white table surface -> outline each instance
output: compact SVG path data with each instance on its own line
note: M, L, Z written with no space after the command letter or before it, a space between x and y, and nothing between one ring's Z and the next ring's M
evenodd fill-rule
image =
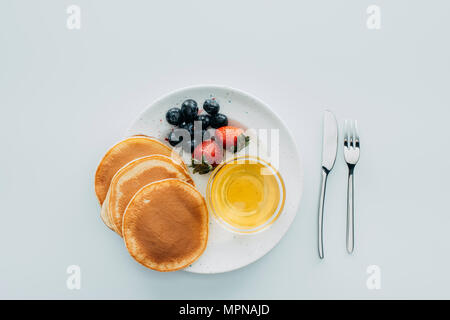
M417 298L450 298L450 218L448 181L450 94L450 48L448 40L450 4L446 1L259 1L105 1L19 1L0 2L0 134L2 138L0 165L1 233L0 298L51 298L74 299L87 298L204 299ZM127 128L144 107L160 96L179 87L206 83L227 85L247 91L265 101L287 124L297 140L304 163L305 181L302 203L292 227L277 247L259 261L238 271L215 275L199 275L181 272L163 274L147 270L134 262L123 247L122 242L101 223L93 186L96 165L107 148L124 135ZM348 255L345 248L346 170L340 145L336 166L329 179L326 207L326 259L320 262L317 254L316 225L320 167L321 118L324 108L333 109L341 126L346 118L358 119L362 144L360 163L355 170L356 246L354 255ZM67 30L66 9L70 3L81 7L82 26L80 30ZM81 290L68 290L66 268L70 265L80 265L82 274ZM381 30L368 30L366 9L372 3L381 7ZM369 290L366 285L369 265L378 265L381 271L381 290Z

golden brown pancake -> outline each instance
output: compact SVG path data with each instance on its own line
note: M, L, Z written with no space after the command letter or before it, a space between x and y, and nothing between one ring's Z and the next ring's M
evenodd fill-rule
M200 257L206 247L208 235L208 213L204 199L199 192L190 184L177 179L167 179L151 183L140 189L131 200L126 209L123 219L123 234L126 246L131 256L139 263L151 269L164 272L177 270L187 267Z
M111 180L117 171L126 164L131 161L144 156L159 154L171 157L177 162L185 166L181 158L173 149L161 142L153 138L145 136L134 136L125 139L110 148L100 162L97 169L95 177L95 191L100 204L103 204L107 194Z
M106 199L105 197L104 205L102 205L101 211L101 215L100 215L102 220L107 227L114 231L116 231L115 227L113 225L109 216L109 213L107 209L106 203L109 203L109 196L107 195Z
M104 209L108 212L104 215L108 215L108 222L111 223L119 235L122 235L122 222L123 214L129 202L136 192L146 185L153 182L169 178L176 178L187 182L193 185L194 183L190 176L184 168L168 157L160 155L154 155L137 159L127 164L117 172L111 181L110 187L102 208L102 212Z

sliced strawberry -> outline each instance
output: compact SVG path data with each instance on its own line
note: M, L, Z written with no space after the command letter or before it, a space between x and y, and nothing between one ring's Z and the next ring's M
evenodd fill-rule
M230 150L234 152L238 152L248 145L250 138L244 134L244 129L232 126L225 126L220 128L216 129L215 134L218 143L222 145L224 149Z
M205 174L212 170L216 166L222 161L223 157L223 150L215 141L211 140L206 140L200 144L194 149L192 163L193 171L194 173Z

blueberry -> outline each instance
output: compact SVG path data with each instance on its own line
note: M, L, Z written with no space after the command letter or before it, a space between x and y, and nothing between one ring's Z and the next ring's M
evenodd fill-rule
M197 102L196 101L192 99L188 99L183 102L181 108L181 112L183 116L185 122L190 122L194 121L195 117L197 116L198 110Z
M166 119L169 124L175 125L179 125L183 120L183 118L181 110L178 108L174 107L174 108L169 109L166 114Z
M207 129L210 125L211 120L211 116L207 114L202 114L198 116L197 116L195 120L196 121L201 121L202 123L202 129Z
M193 139L192 139L189 141L183 142L182 147L185 152L188 152L193 153L195 148L198 144L197 140Z
M194 134L194 124L191 122L184 122L179 125L179 128L187 130L190 136L192 137Z
M168 137L168 141L171 146L175 146L180 143L183 139L183 136L176 131L178 130L173 130L169 133Z
M215 128L216 129L228 125L228 120L226 116L223 114L219 113L215 115L213 115L211 121L211 127Z
M220 105L218 103L215 99L206 99L203 105L203 109L208 113L212 115L216 114L218 113L220 109Z

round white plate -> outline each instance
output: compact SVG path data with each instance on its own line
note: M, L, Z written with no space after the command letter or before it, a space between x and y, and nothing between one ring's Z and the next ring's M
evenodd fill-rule
M235 234L225 230L211 215L208 245L202 256L194 263L185 269L185 271L197 273L218 273L231 271L245 266L261 258L277 244L287 231L294 219L299 207L302 191L303 172L298 150L292 136L282 121L270 109L265 103L246 93L238 90L222 86L207 85L190 87L177 90L159 99L149 106L137 119L128 130L127 135L143 134L156 137L164 141L172 127L165 121L165 115L168 109L175 106L179 107L184 100L190 98L196 100L201 110L205 99L213 97L218 101L221 107L220 112L228 116L231 124L238 122L247 128L256 129L278 129L279 137L279 162L278 169L285 183L286 191L286 199L283 212L275 223L267 229L257 234L245 235ZM210 174L204 175L194 174L193 178L200 192L205 195L207 180ZM271 138L271 131L267 132Z

